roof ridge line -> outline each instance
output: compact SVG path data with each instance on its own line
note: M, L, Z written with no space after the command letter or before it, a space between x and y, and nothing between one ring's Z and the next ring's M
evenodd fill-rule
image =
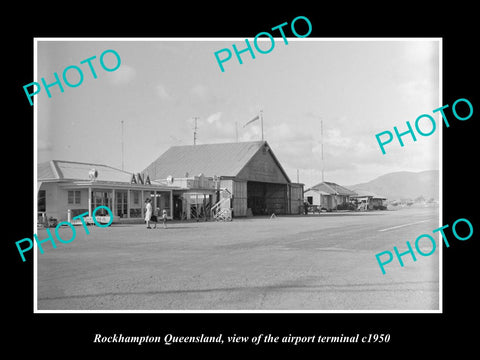
M94 165L101 166L105 166L109 167L111 166L103 164L95 163L83 162L77 161L65 160L61 160L55 159L57 160L50 160L56 162L60 162L76 164Z
M338 193L338 191L331 186L330 185L328 182L323 182L327 187L333 191L336 196ZM339 184L333 183L330 184L338 185Z
M60 174L61 173L56 164L56 160L50 160L50 166L54 174L57 178L57 179L61 179ZM63 177L63 174L62 175Z
M229 144L232 145L239 144L258 143L266 143L266 140L255 140L251 141L246 141L232 142L212 143L201 144L179 145L174 145L169 147L169 149L175 147L187 147L202 146L206 146L225 145Z

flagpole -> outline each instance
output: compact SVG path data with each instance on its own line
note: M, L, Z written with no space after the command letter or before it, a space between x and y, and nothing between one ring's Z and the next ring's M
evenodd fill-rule
M260 115L261 125L261 129L262 141L264 141L263 123L263 110L260 110Z

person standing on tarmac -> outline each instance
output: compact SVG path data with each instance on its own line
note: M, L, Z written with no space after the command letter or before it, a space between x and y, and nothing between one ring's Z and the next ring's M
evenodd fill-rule
M150 224L150 222L152 214L152 210L151 199L147 198L145 201L146 205L145 210L146 208L145 215L145 219L147 227L147 229L151 229Z
M162 216L164 228L167 228L166 222L167 220L167 211L164 209L163 208Z

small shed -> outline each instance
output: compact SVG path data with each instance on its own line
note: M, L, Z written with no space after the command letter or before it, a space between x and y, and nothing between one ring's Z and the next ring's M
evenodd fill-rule
M356 195L355 192L342 186L332 182L322 182L305 190L304 195L305 202L309 203L311 205L318 206L319 209L328 211L335 210L347 205L350 201L350 197Z

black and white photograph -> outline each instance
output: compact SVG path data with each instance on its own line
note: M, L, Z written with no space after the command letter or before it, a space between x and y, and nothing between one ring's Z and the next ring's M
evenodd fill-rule
M438 250L428 257L414 252L387 261L389 253L376 260L376 254L397 247L402 254L417 237L440 227L440 131L427 137L417 133L433 132L429 119L414 120L423 113L440 118L431 111L440 107L441 39L316 39L276 38L274 42L266 38L255 42L259 49L274 48L268 55L259 53L251 40L165 39L92 40L86 39L37 39L37 73L48 86L51 97L41 91L37 95L37 129L38 239L49 238L45 230L54 227L62 239L72 238L72 226L56 226L65 221L75 225L76 240L53 249L49 242L41 245L44 253L37 253L37 310L267 310L311 311L348 310L441 310ZM220 69L213 53L226 48L244 62L232 58ZM389 143L374 136L396 126L402 134ZM112 217L109 227L95 227L91 216ZM419 240L419 250L427 254L439 244ZM51 85L55 71L63 74L59 83ZM82 230L82 213L93 225ZM79 85L60 89L61 81ZM419 128L408 133L408 121ZM166 212L166 224L157 223ZM77 66L63 71L63 65Z
M11 71L19 119L7 120L15 129L6 136L12 139L5 166L21 191L9 191L12 216L6 247L12 266L15 310L20 322L8 326L59 331L58 340L81 346L86 354L98 350L156 351L159 356L185 349L314 349L340 348L374 350L432 341L452 327L459 329L473 303L476 221L474 126L478 116L478 99L472 90L470 24L451 32L446 25L427 29L403 17L366 18L340 22L344 28L326 26L325 15L312 10L243 15L165 18L166 14L142 25L107 18L95 28L66 26L65 31L40 25L18 41L18 59ZM456 333L451 342L472 338L471 334ZM401 32L397 25L411 23L412 28Z

